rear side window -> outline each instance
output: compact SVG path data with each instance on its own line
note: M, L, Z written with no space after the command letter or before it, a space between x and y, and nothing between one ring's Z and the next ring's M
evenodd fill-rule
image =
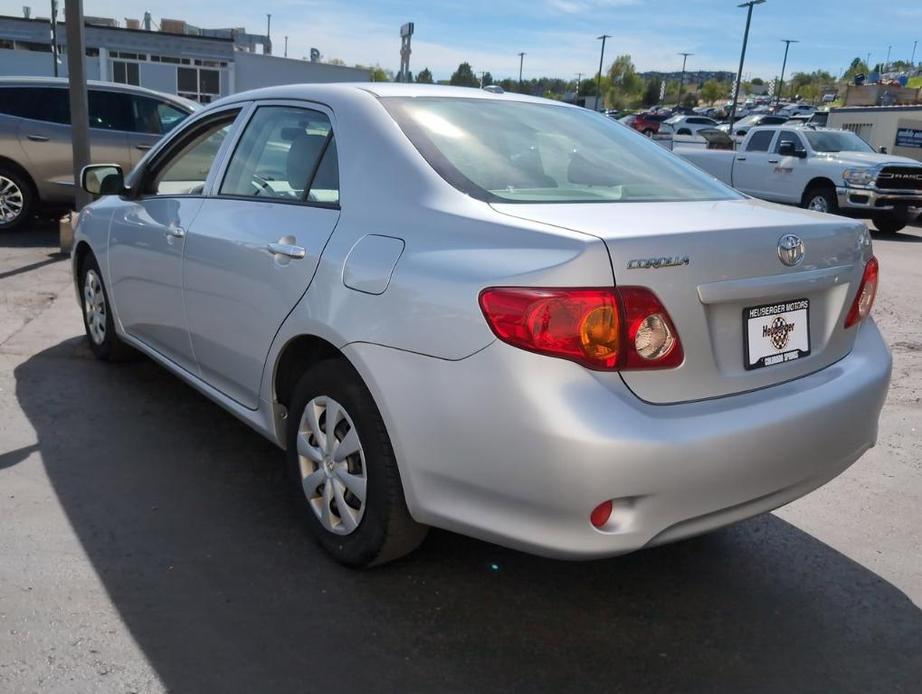
M338 200L338 171L330 121L323 113L306 109L283 106L265 106L258 108L248 124L236 147L220 190L221 195L244 196L248 197L336 204ZM310 185L316 180L317 191Z
M128 131L132 129L131 97L129 94L99 90L89 90L88 95L89 123L91 128L110 130Z
M768 152L772 140L774 136L774 131L757 131L752 133L746 148L746 151L757 152Z
M0 92L0 113L7 115L53 123L70 124L69 101L67 89L52 87L1 87Z

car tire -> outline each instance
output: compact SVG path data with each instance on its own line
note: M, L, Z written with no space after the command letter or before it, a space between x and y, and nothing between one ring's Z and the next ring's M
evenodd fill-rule
M891 216L877 216L872 218L872 221L877 230L886 234L894 234L900 231L907 226L906 220Z
M105 361L123 361L134 355L133 350L118 337L115 330L114 321L108 296L97 261L92 254L88 254L82 262L79 271L79 280L78 285L85 329L90 348L96 358Z
M386 563L414 551L425 538L428 527L415 522L408 511L395 455L382 417L367 387L352 366L343 359L328 359L317 363L304 373L296 385L289 410L286 440L288 467L298 508L312 535L333 558L346 566L362 568ZM326 435L330 412L336 420L330 438Z
M34 206L35 199L32 187L29 181L16 170L8 166L0 165L0 231L12 230L23 225L31 218Z
M828 186L816 186L807 190L803 195L801 205L803 208L825 213L834 214L838 211L837 197L834 189Z

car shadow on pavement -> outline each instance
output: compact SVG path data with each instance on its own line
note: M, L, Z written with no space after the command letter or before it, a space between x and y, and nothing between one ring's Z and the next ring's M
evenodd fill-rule
M93 361L75 337L31 358L15 369L16 397L38 435L41 456L59 500L120 616L170 692L272 692L747 691L915 691L922 674L922 613L904 594L869 570L773 515L766 515L707 536L604 561L574 563L545 560L437 530L417 552L404 560L367 572L354 572L335 565L311 542L294 511L279 450L149 360L112 366Z

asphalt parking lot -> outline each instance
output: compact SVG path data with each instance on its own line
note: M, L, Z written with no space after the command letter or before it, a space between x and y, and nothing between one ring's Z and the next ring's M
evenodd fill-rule
M488 692L537 691L918 692L922 674L922 283L922 228L874 239L881 266L881 292L874 311L894 354L894 380L882 418L879 445L828 486L778 511L693 540L594 563L566 563L541 559L443 532L432 532L420 551L406 559L366 573L339 568L309 541L293 511L277 449L147 359L119 365L98 364L86 348L65 257L56 253L56 230L48 227L0 235L0 692Z

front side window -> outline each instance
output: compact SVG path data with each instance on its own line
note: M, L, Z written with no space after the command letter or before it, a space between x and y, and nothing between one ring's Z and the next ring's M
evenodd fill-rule
M746 151L755 152L768 152L772 140L774 136L774 131L770 130L765 130L763 131L756 131L752 133L746 147Z
M132 104L134 127L135 132L154 134L166 134L188 116L187 112L166 102L146 96L132 95Z
M204 125L197 130L163 161L156 164L149 179L143 187L145 193L156 195L198 195L202 194L209 172L236 116L234 113Z
M781 131L781 132L775 145L774 152L779 154L780 150L781 144L785 142L789 142L793 143L795 150L799 149L803 149L803 144L799 136L792 131L788 130Z
M397 97L380 99L387 110L433 169L455 187L477 199L499 202L619 202L734 199L739 195L657 145L619 126L601 114L574 107L477 98Z
M873 148L864 140L853 132L843 131L805 131L805 135L812 149L817 152L839 152L844 151L867 152L874 152Z
M220 190L221 195L327 203L338 203L338 171L336 163L336 153L330 121L325 114L307 109L283 106L263 106L257 109L243 133L231 159Z

